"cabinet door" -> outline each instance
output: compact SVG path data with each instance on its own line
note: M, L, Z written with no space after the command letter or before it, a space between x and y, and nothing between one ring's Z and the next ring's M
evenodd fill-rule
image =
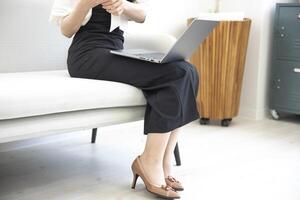
M275 32L276 42L276 57L280 59L287 59L300 60L300 6L283 6L278 8L277 12L276 34Z
M271 86L272 93L271 100L272 104L275 108L279 108L283 110L294 112L296 111L300 112L300 62L292 62L280 61L276 61L274 65L274 71L272 77L272 88Z

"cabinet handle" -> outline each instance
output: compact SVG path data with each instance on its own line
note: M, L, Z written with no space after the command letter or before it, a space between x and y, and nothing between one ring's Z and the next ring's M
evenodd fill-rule
M298 14L298 19L300 19L300 14Z
M294 68L294 72L296 73L300 73L300 68Z

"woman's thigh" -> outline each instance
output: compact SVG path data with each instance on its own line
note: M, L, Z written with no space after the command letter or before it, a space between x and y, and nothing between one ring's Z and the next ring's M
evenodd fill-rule
M115 81L124 83L132 85L138 87L146 87L159 85L173 81L178 79L195 70L193 65L185 61L177 61L164 64L153 63L136 59L129 58L112 54L109 51L111 50L107 49L98 48L89 51L83 56L76 60L76 62L72 62L73 58L68 58L68 69L71 76L75 77L95 79L104 80Z

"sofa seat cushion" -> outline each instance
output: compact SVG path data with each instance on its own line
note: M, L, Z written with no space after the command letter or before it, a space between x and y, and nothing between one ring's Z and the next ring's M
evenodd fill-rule
M50 114L73 111L104 108L136 106L146 105L146 101L143 94L142 90L130 85L118 82L70 77L67 70L56 70L54 71L22 72L14 73L0 73L0 120L17 118L41 115Z

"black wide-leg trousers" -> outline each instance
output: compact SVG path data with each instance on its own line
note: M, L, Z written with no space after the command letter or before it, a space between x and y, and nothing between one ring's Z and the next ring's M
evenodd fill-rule
M199 83L199 79L197 71L193 65L186 61L178 61L162 64L153 63L114 55L110 53L110 49L100 48L96 48L76 55L76 51L68 54L68 70L71 77L105 80L125 83L136 87L142 90L147 102L144 120L144 134L153 133L164 133L169 132L199 118L196 104L196 100Z

